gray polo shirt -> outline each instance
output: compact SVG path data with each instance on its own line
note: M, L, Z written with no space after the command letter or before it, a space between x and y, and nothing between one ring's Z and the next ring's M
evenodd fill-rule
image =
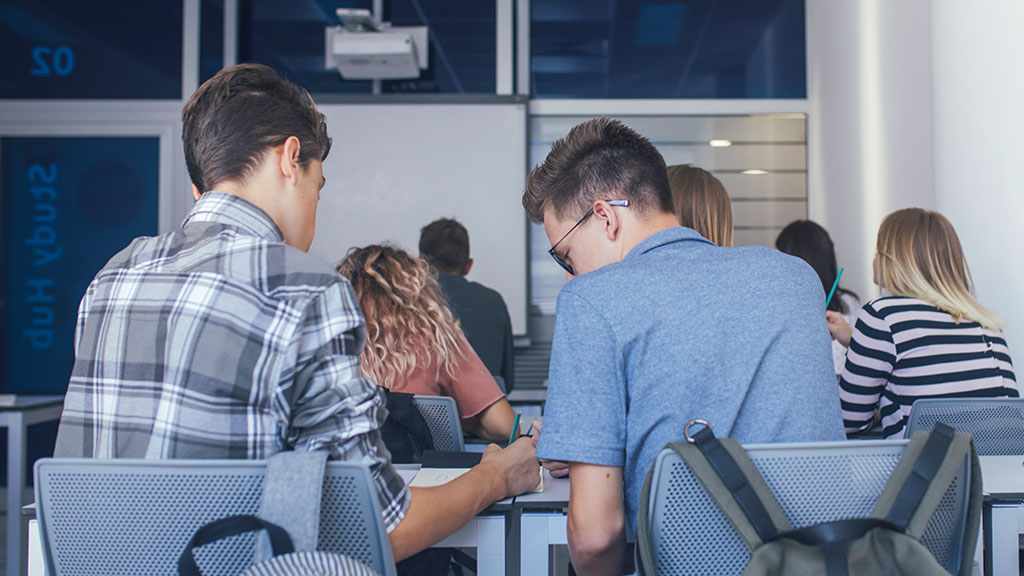
M682 440L685 425L696 417L710 421L719 437L732 437L744 443L841 440L845 438L825 316L824 296L818 277L804 261L764 247L720 248L687 227L674 227L656 233L638 244L623 260L571 280L559 293L543 430L537 452L542 458L624 467L626 513L634 529L643 477L666 442Z

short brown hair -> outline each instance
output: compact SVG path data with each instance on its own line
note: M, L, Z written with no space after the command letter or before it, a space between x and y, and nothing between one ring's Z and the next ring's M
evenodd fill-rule
M447 218L441 218L422 228L419 243L419 253L424 259L441 271L459 274L463 272L469 260L470 248L468 232L464 226L455 219Z
M619 121L606 118L596 118L580 124L571 129L567 136L555 142L543 163L532 170L528 177L523 198L523 205L530 219L538 223L543 222L544 211L550 205L558 219L582 216L597 200L629 199L631 209L643 214L653 211L671 213L673 205L663 157L650 141Z
M676 214L682 225L693 229L718 246L729 247L733 246L733 223L730 198L723 184L711 173L696 166L686 164L669 166L667 172Z
M326 159L331 146L324 115L318 112L309 93L280 76L272 68L258 64L240 64L223 69L200 86L187 102L182 112L184 153L190 178L201 194L222 182L242 182L260 166L266 150L281 145L292 135L300 141L299 164L304 170L313 158Z

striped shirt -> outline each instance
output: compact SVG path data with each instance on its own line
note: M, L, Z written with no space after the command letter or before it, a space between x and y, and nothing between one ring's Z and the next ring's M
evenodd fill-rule
M360 377L359 357L366 340L365 322L350 284L328 266L285 244L280 230L266 213L238 196L210 191L201 197L179 230L154 238L140 238L110 260L90 284L80 306L75 337L76 356L54 452L61 457L130 458L222 458L263 459L286 449L329 451L331 458L369 465L387 530L395 528L404 516L409 500L406 486L391 464L379 432L386 416L383 397L371 380Z
M951 315L920 299L904 297L883 297L866 304L862 309L853 328L849 351L840 380L844 426L851 437L871 427L875 408L881 413L884 437L901 438L913 402L920 398L976 397L1018 397L1017 385L1007 344L1001 332L983 328L977 322L962 320L957 323Z

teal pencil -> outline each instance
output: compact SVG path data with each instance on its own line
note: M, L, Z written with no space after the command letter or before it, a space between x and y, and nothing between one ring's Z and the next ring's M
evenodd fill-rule
M520 419L521 415L521 411L517 411L514 422L513 430L512 430L508 444L511 445L516 439L518 435Z
M831 300L838 285L839 280L843 274L844 268L840 268L839 272L829 293L826 303L826 308L827 310Z

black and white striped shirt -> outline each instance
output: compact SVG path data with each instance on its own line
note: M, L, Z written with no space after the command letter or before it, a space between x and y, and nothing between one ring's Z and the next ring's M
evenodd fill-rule
M951 315L920 299L904 297L883 297L866 304L860 312L853 330L847 359L840 380L842 406L845 429L851 436L870 427L875 408L881 413L884 437L901 437L913 402L920 398L955 397L1018 397L1017 385L1007 344L1001 332L983 328L976 322L964 320L957 323Z

